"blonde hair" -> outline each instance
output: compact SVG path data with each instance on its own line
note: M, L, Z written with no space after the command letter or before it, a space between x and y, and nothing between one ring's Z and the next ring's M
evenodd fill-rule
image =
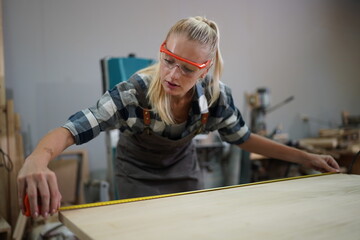
M193 40L205 45L209 46L209 59L213 59L213 70L212 79L208 87L208 90L210 94L210 99L209 106L216 102L220 93L219 84L223 66L223 62L219 46L219 31L216 23L203 17L192 17L180 20L169 30L166 38L167 40L171 34L185 34L189 40ZM142 73L149 74L151 79L147 96L153 109L166 124L173 124L175 123L170 106L170 99L169 95L165 93L160 80L160 68L159 63L143 70L139 72Z

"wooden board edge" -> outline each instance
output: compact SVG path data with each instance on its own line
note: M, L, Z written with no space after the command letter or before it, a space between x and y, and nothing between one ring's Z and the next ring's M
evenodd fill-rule
M58 212L58 217L59 221L65 225L70 231L74 233L77 238L84 240L90 239L92 238L85 233L85 232L80 229L71 221L65 216L60 212Z

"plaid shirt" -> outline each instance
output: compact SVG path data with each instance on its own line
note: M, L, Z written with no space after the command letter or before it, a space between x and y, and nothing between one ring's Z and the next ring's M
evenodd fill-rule
M74 137L77 145L82 144L89 141L98 135L102 131L117 128L125 134L136 134L141 133L148 127L156 134L165 137L170 138L170 131L171 125L165 125L161 120L158 115L150 111L151 124L146 126L143 121L143 116L142 105L138 100L135 87L130 81L118 83L113 89L106 92L98 101L96 105L76 113L70 117L63 127L68 129ZM240 144L247 140L250 135L250 132L243 119L240 112L234 105L230 88L220 82L220 95L217 101L209 108L207 99L211 99L207 89L210 80L207 76L205 79L197 83L195 87L196 90L193 99L188 119L186 125L181 137L187 136L201 127L201 113L209 113L208 120L201 133L205 134L211 131L219 130L218 131L223 141L234 144ZM140 74L135 74L131 77L137 81L146 94L150 80L148 76Z

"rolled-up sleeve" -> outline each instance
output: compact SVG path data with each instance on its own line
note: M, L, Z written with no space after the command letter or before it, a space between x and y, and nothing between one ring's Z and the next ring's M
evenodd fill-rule
M63 126L65 128L69 130L75 138L75 142L77 145L85 143L91 140L100 134L100 132L109 129L114 128L118 128L120 122L118 118L117 109L118 109L114 101L117 97L116 89L113 90L113 92L109 91L104 94L98 101L97 104L91 107L73 114Z
M229 88L221 83L220 94L218 101L209 109L210 113L210 122L211 130L217 130L219 133L222 140L232 144L240 144L245 142L249 138L251 133L242 116L239 110L235 107L232 96L230 88Z

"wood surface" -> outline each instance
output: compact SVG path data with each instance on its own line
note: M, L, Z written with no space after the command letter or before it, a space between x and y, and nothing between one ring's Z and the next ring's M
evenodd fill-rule
M218 190L171 197L75 210L61 211L59 217L62 222L81 239L120 239L124 240L137 239L173 239L271 239L359 239L360 233L360 175L331 174L313 177Z

